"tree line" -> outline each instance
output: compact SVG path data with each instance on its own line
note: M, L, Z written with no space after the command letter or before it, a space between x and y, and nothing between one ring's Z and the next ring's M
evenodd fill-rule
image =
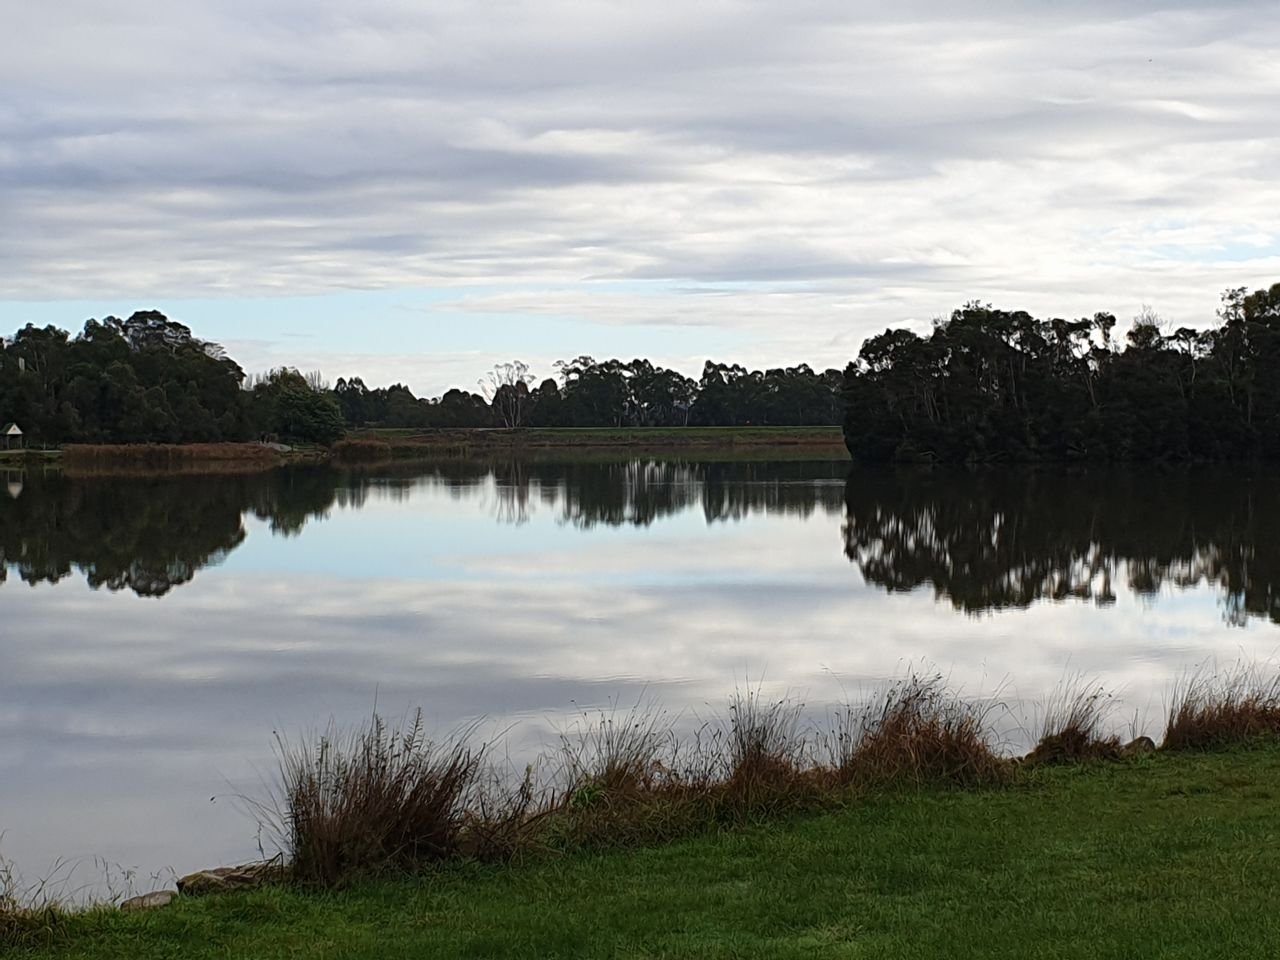
M482 383L477 394L455 388L434 399L418 398L403 384L371 389L360 378L338 379L333 391L346 422L353 426L420 427L639 427L773 425L834 425L842 422L841 373L836 368L817 373L807 365L761 370L707 361L698 381L644 359L598 361L588 355L554 364L558 375L537 382L522 362L498 364Z
M340 378L332 387L319 376L284 367L251 377L216 343L197 338L189 328L155 311L141 311L127 318L90 319L77 336L56 327L28 325L0 344L0 421L16 421L33 443L174 443L240 441L263 438L328 444L353 427L425 428L559 426L805 425L838 424L842 415L840 370L817 372L806 365L760 371L708 361L698 381L642 359L597 361L587 355L555 364L557 375L536 383L523 362L498 364L473 392L453 388L437 398L419 398L405 384L371 388L358 376Z
M1173 330L1145 309L1121 340L1115 336L1116 317L1103 313L1077 320L1043 319L971 302L937 323L927 337L899 328L868 339L844 372L845 439L854 459L867 462L927 460L949 462L1003 460L1217 460L1280 456L1280 283L1263 290L1230 289L1223 295L1218 325L1201 331L1186 327Z
M195 338L189 328L155 311L141 311L127 318L90 319L76 337L54 326L39 328L29 324L0 345L0 420L17 422L30 441L45 443L173 443L241 441L270 435L326 443L340 437L345 429L336 401L313 380L285 367L252 379L215 343Z
M153 310L87 322L80 334L28 325L0 344L0 421L16 421L34 443L174 443L274 439L328 444L352 428L791 426L843 424L846 444L860 462L908 461L1228 459L1280 456L1280 283L1264 290L1233 289L1224 294L1217 325L1204 330L1169 327L1147 311L1119 338L1112 313L1067 321L970 303L937 322L927 337L902 328L869 338L844 372L801 365L760 370L707 361L698 380L646 360L576 358L555 363L555 375L538 381L523 362L497 364L473 391L452 388L437 398L418 397L403 383L371 388L357 375L329 383L287 366L251 377L217 344L194 337L189 328Z

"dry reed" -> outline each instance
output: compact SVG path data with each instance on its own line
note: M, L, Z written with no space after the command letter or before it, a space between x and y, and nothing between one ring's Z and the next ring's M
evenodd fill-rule
M914 676L891 687L878 704L874 704L863 713L859 729L845 748L845 767L838 772L846 782L887 786L955 785L960 786L994 785L1006 782L1011 776L1011 763L997 755L988 740L988 714L994 706L964 701L946 689L941 676L926 678Z
M1119 737L1105 732L1105 722L1114 703L1113 699L1103 688L1085 682L1082 676L1064 680L1047 704L1037 745L1025 759L1026 763L1047 765L1082 762L1092 760L1120 760L1122 747Z
M712 827L792 810L811 809L855 796L864 788L993 787L1012 782L1019 765L993 747L991 720L997 700L967 701L947 689L941 676L910 676L862 708L848 706L831 720L825 732L802 726L803 704L739 689L730 702L727 720L707 722L678 737L676 721L651 703L585 718L560 737L559 763L544 785L529 766L515 784L483 766L484 749L472 750L460 736L436 746L425 739L419 717L400 732L377 718L351 735L328 734L298 746L280 745L281 767L275 823L298 882L332 887L359 873L388 869L411 870L458 856L506 862L536 851L625 846L661 842ZM1266 682L1250 669L1220 677L1199 675L1178 689L1165 746L1176 749L1221 745L1263 735L1280 735L1280 678ZM1038 746L1024 759L1029 765L1123 758L1118 738L1104 731L1111 700L1102 690L1077 680L1063 685L1045 710Z
M1213 672L1203 669L1184 678L1175 688L1170 705L1163 748L1173 750L1199 750L1220 748L1261 738L1280 736L1280 673L1266 678L1256 665L1241 664L1223 672Z
M278 739L280 768L278 794L271 806L278 813L270 822L288 851L293 878L304 885L333 886L355 875L392 869L402 870L454 857L461 851L460 839L480 773L483 749L471 749L462 733L439 745L425 738L420 711L403 729L393 729L376 715L362 728L346 736L331 729L319 737L293 745Z
M193 444L137 444L103 445L80 444L68 445L63 448L63 463L70 468L97 468L108 466L163 468L189 467L199 464L224 464L229 463L268 466L279 461L279 454L268 446L252 443L197 443Z
M393 455L392 445L385 441L353 438L336 441L329 450L336 461L347 463L369 463L391 460Z

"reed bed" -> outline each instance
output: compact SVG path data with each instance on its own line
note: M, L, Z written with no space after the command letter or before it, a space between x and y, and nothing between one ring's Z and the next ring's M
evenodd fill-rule
M729 824L850 801L867 789L996 788L1012 783L1027 766L1121 760L1133 754L1107 726L1115 701L1103 688L1079 678L1064 682L1047 704L1034 748L1020 760L1003 755L995 743L993 717L1004 706L996 699L968 700L949 690L943 676L908 676L862 707L846 706L821 729L805 722L804 704L787 698L767 699L758 688L735 691L725 717L694 724L691 730L653 703L583 717L560 737L558 753L527 769L514 785L485 762L487 748L468 746L463 736L436 745L423 736L420 716L401 731L376 718L352 735L329 732L310 743L282 747L276 823L296 881L329 887L369 871L412 870L457 857L504 863L537 852L650 844ZM1198 673L1175 690L1164 745L1168 750L1222 747L1280 733L1280 676L1244 666L1224 674Z
M347 438L335 442L330 449L331 455L336 461L344 463L374 463L387 461L393 459L393 447L388 441L356 438Z
M820 726L807 721L804 704L787 697L769 699L758 689L736 690L724 716L690 724L651 703L584 716L561 734L558 749L513 778L489 762L490 745L473 745L474 726L435 742L425 735L421 712L396 726L375 715L355 730L329 729L294 743L277 737L278 770L266 800L245 800L285 857L288 881L306 888L335 888L364 877L417 872L453 860L501 863L577 850L655 844L739 823L853 802L869 791L996 788L1019 782L1029 766L1127 760L1144 752L1122 743L1107 727L1114 701L1102 688L1077 678L1062 685L1046 706L1035 747L1024 758L1005 757L994 743L993 715L1003 707L998 700L961 698L937 675L907 677L864 705L847 705ZM1171 700L1162 750L1208 750L1280 736L1280 672L1243 665L1221 672L1198 670L1176 686ZM0 947L27 947L55 939L68 918L68 909L37 893L19 896L12 875L0 860Z
M297 744L279 743L280 775L271 802L257 805L289 862L295 882L332 887L363 874L409 870L463 857L495 862L516 860L532 852L659 843L709 828L842 802L863 786L916 788L928 785L993 785L1009 781L1013 764L997 755L984 738L987 706L971 705L946 692L939 678L902 682L858 717L856 742L836 763L818 760L824 735L805 726L803 704L785 698L770 700L753 688L735 692L725 718L701 723L681 738L674 718L653 704L588 716L561 734L558 755L545 759L546 781L530 766L514 787L485 763L486 747L469 747L465 736L434 744L423 735L420 716L401 730L376 717L354 733L333 731Z
M194 444L138 444L104 445L80 444L68 445L63 448L63 463L67 468L140 467L163 469L189 467L205 464L233 464L269 467L278 462L279 454L270 447L253 443L198 443Z

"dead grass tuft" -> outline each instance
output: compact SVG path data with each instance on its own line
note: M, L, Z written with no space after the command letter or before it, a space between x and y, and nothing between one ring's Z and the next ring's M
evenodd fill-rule
M1256 665L1241 664L1224 672L1197 671L1180 682L1174 690L1162 748L1172 750L1200 750L1217 749L1264 737L1280 736L1280 673L1266 678Z
M294 879L305 885L334 886L356 875L389 870L409 870L458 855L461 851L460 839L481 770L482 751L467 746L466 731L439 745L425 738L420 711L403 729L392 729L376 714L360 731L344 736L331 730L313 740L294 745L278 739L280 774L274 823L288 854Z
M890 688L878 705L871 705L863 715L859 730L846 749L846 767L838 772L846 782L893 786L952 785L961 786L991 785L1006 782L1012 774L1012 764L996 755L987 738L987 718L991 707L964 701L946 690L941 676L925 678L914 676Z
M1117 760L1121 758L1122 745L1118 735L1104 733L1105 722L1115 701L1103 688L1084 682L1083 678L1077 677L1063 682L1046 707L1041 733L1036 746L1025 758L1024 762L1037 765L1053 765L1099 760Z
M801 720L804 704L787 699L765 700L758 689L736 689L729 707L728 745L729 749L727 786L739 805L751 807L763 802L796 801L806 794L813 778L806 769L807 743L801 732Z

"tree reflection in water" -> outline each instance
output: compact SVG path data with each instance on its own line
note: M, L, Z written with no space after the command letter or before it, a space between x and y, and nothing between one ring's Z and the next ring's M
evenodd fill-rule
M501 523L523 524L539 514L585 532L598 526L647 527L665 518L694 511L709 525L763 513L800 518L843 515L844 552L869 583L897 592L929 585L961 611L975 612L1071 598L1108 606L1124 591L1143 597L1206 584L1220 591L1228 622L1243 625L1252 615L1280 622L1280 478L1263 470L1207 468L1079 470L853 470L839 462L743 462L683 459L633 458L613 461L455 460L345 469L298 467L245 476L66 476L53 470L8 477L0 501L0 582L12 573L27 583L57 582L78 571L90 585L159 598L233 552L246 538L245 515L257 517L277 536L292 537L336 508L360 509L370 496L397 501L416 495L473 500Z
M1170 588L1183 589L1207 583L1222 592L1225 619L1241 626L1253 615L1280 623L1280 490L1274 474L1261 469L1145 468L1082 471L1009 469L977 471L947 470L852 471L846 485L845 553L868 582L899 592L931 584L936 594L966 612L1028 606L1039 600L1083 599L1104 606L1115 602L1120 589L1148 599Z
M334 507L360 509L370 495L395 501L429 489L456 499L488 500L498 521L519 524L539 509L548 509L558 521L586 530L601 524L642 526L689 509L701 509L708 523L763 511L808 515L816 509L839 513L843 464L706 463L635 459L612 462L441 461L356 468L294 467L247 475L95 475L71 477L57 471L31 471L9 478L11 494L0 498L0 583L12 572L28 584L55 583L79 571L91 586L156 598L191 580L201 568L218 564L244 541L246 513L266 523L273 535L298 536L309 522L325 517Z
M269 523L273 532L286 536L298 533L309 519L326 512L335 500L335 484L324 470L278 470L250 475L147 475L70 477L60 472L28 472L18 496L0 498L0 583L12 572L29 584L56 583L79 570L94 589L127 590L144 597L160 597L191 580L200 569L219 563L245 539L244 514L248 512Z

